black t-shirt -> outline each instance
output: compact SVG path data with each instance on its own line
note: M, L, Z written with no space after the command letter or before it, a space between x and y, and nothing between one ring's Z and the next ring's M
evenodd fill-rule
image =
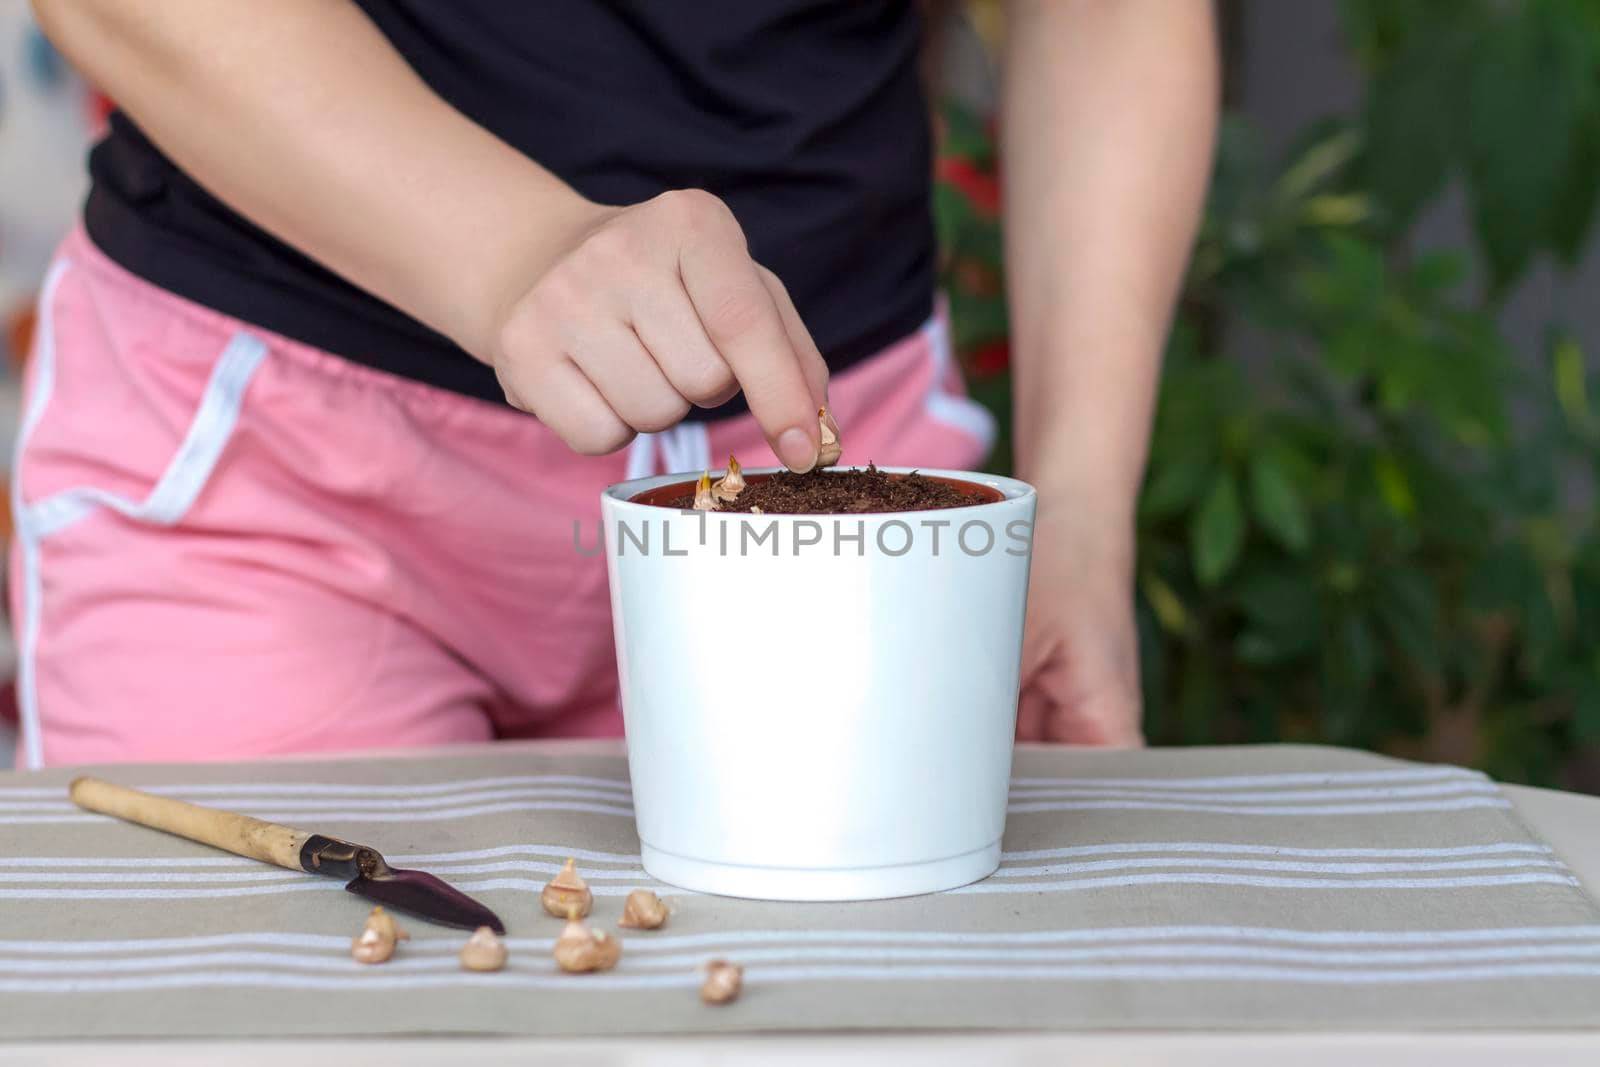
M913 331L930 312L936 258L930 213L930 143L917 60L921 17L912 0L360 0L359 5L422 78L452 106L600 203L633 203L673 188L705 188L724 198L746 231L753 257L780 275L826 358L836 370ZM173 292L273 331L384 370L484 399L503 399L492 372L436 332L326 270L227 208L169 161L124 114L113 114L109 135L91 152L86 228L98 246L127 269ZM738 399L716 414L743 410Z

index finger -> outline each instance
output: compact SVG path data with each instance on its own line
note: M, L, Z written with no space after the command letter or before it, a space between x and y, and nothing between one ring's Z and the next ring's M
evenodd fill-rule
M816 406L798 354L772 296L741 243L699 241L686 244L680 252L680 276L710 340L720 352L739 383L751 411L779 459L792 470L804 473L816 465L820 445Z

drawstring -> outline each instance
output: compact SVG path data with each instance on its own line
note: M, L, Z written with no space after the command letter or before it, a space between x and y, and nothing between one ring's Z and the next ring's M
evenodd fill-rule
M655 473L655 440L657 435L653 433L638 433L629 446L625 471L625 479L629 481L651 476Z

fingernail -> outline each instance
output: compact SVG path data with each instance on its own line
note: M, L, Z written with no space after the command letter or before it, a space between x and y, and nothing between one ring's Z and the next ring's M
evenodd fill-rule
M806 473L814 467L817 459L817 447L805 431L797 427L791 427L780 434L776 442L778 458L791 470L798 473Z

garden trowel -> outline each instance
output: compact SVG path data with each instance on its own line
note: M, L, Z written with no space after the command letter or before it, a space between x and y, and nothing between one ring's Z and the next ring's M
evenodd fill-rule
M503 935L503 924L491 910L433 875L420 871L391 868L377 851L366 846L144 792L90 777L79 777L69 785L69 796L76 805L89 811L109 815L288 869L349 881L345 889L380 905L442 925L472 930L484 925Z

